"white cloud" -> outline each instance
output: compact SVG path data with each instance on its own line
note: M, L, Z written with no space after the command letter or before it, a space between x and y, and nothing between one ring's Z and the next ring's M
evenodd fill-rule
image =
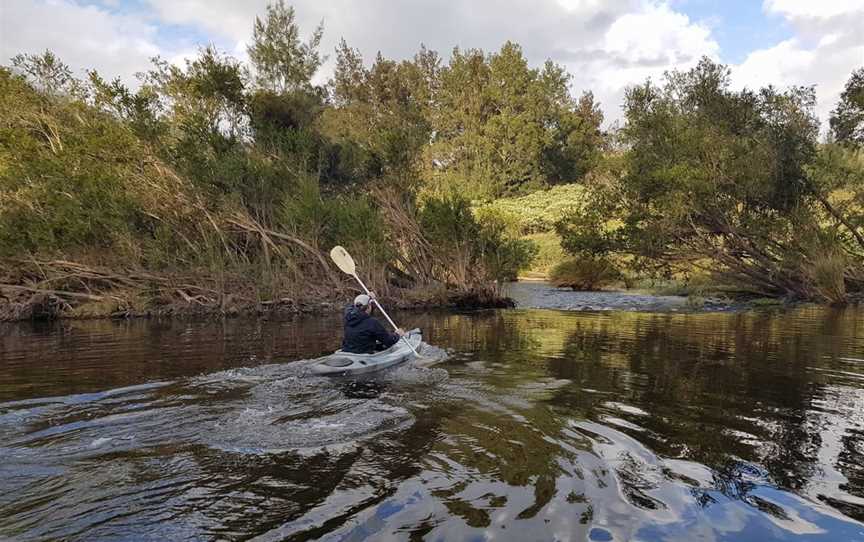
M687 16L673 11L666 4L648 5L643 11L623 15L614 22L604 36L603 50L607 57L591 66L592 86L621 91L625 86L643 82L647 77L658 78L664 71L691 67L703 56L717 58L720 46L713 39L708 28L700 24L691 22ZM584 66L578 70L584 73Z
M864 11L864 2L860 0L766 0L764 6L767 11L781 14L787 17L792 18L825 19L841 15L847 15L856 12ZM859 19L858 24L862 24Z
M733 77L737 83L750 88L757 88L770 83L780 87L797 84L795 75L806 72L813 62L815 57L814 51L801 48L798 40L790 38L768 49L758 50L750 53L744 62L734 70Z
M604 49L629 62L643 62L671 66L690 62L694 56L709 53L716 56L718 44L711 39L709 30L704 26L692 23L687 16L673 11L665 4L649 5L644 11L626 14L617 19L605 34Z
M134 73L146 69L149 65L149 58L163 52L155 41L156 27L136 17L116 14L94 5L80 5L68 0L1 0L0 5L0 63L8 64L11 57L20 53L40 53L47 49L53 50L80 77L85 69L96 69L107 78L120 77L128 82L133 80Z
M689 69L702 57L718 58L720 45L712 38L710 29L702 23L692 21L685 15L674 11L666 3L640 3L640 4L612 19L599 38L562 44L567 54L553 55L553 59L565 65L573 76L575 90L591 90L603 106L608 124L620 120L622 112L621 108L626 87L644 82L648 78L659 80L665 71Z
M250 36L254 17L265 12L267 0L240 1L218 0L145 0L153 8L157 17L163 22L178 25L194 25L209 33L228 39L234 42L241 41Z
M823 122L823 128L852 70L864 65L864 34L862 24L864 17L864 0L823 0L819 2L800 0L765 0L764 9L770 14L778 15L785 19L795 31L794 36L771 47L751 52L739 66L733 67L733 80L737 85L755 88L772 84L780 87L792 85L816 85L817 97L817 113Z

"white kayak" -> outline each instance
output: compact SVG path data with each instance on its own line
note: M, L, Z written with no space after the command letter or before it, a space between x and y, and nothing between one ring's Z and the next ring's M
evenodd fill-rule
M400 339L397 343L385 350L370 354L361 354L339 351L324 357L310 367L313 374L325 376L347 376L368 373L385 369L403 362L415 356L404 339ZM412 329L405 337L415 350L419 348L422 341L422 336L419 329Z

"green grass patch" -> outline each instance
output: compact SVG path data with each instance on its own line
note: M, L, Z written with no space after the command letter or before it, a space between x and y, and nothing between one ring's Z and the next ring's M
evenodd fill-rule
M481 211L487 209L508 217L521 234L527 235L550 232L554 231L554 224L572 210L580 207L585 200L587 188L578 184L567 184L553 187L547 190L540 190L524 196L499 199L477 206L477 210Z

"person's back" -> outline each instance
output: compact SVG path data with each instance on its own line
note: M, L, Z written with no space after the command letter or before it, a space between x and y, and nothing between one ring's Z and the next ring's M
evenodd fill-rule
M378 320L371 316L371 297L361 294L356 297L353 304L346 309L344 317L344 336L342 346L342 351L354 353L371 353L389 348L399 340L399 334L389 333Z

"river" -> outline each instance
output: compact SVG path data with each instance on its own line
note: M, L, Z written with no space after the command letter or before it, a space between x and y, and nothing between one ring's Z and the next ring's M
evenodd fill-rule
M677 541L864 540L864 311L803 307L771 312L676 313L524 309L397 315L405 327L422 327L426 341L448 351L447 360L428 367L407 365L364 380L330 380L309 375L307 361L338 347L338 317L277 321L70 321L0 326L0 540L502 540Z

